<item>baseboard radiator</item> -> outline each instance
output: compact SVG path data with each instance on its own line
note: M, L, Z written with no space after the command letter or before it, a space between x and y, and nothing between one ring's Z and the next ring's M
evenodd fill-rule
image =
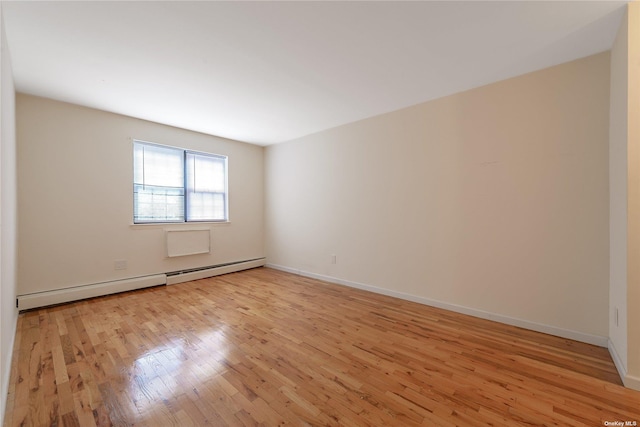
M223 264L219 265L186 270L167 273L167 285L171 285L194 280L235 272L258 267L264 266L266 262L265 257L241 262Z
M160 285L166 284L167 275L163 274L148 276L119 280L79 286L56 290L17 296L17 306L19 310L24 310L53 305L100 296Z
M166 273L84 285L55 290L17 296L17 308L21 311L102 296L160 285L170 285L249 269L264 266L266 262L265 258L251 260Z

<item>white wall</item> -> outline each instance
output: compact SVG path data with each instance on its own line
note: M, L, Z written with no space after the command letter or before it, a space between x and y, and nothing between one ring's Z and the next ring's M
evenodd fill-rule
M263 257L263 148L92 109L22 94L17 95L19 213L18 294L23 294L217 264ZM230 222L226 224L205 224L212 229L213 253L169 259L165 256L164 225L132 225L132 138L228 156L229 174ZM127 270L114 270L115 260L127 260Z
M428 302L438 302L465 311L604 345L608 334L609 229L608 188L609 53L607 52L319 133L265 149L267 263L307 274L320 275L345 283L375 287L384 292ZM337 254L337 263L332 265L330 254Z
M16 299L16 230L17 226L16 207L16 148L15 125L15 95L10 54L8 49L0 4L0 40L1 44L0 65L0 217L0 423L4 419L12 353L18 314L15 303Z

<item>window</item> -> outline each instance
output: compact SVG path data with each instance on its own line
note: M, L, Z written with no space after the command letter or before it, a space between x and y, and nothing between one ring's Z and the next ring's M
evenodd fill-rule
M228 216L227 171L227 157L223 156L196 152L137 141L134 141L133 151L134 163L134 181L133 185L134 205L134 223L209 221L226 221Z

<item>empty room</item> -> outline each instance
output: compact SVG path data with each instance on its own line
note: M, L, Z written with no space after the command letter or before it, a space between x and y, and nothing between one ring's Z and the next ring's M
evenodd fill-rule
M5 426L635 426L640 418L640 3L609 1L42 1L1 1L0 14L0 419Z

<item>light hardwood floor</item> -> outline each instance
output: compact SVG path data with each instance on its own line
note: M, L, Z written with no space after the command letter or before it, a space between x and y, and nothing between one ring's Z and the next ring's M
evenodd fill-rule
M109 425L170 426L278 426L451 426L518 425L601 426L607 421L640 422L640 392L623 388L606 349L563 339L264 268L166 287L153 288L27 312L19 316L5 426L105 426Z

